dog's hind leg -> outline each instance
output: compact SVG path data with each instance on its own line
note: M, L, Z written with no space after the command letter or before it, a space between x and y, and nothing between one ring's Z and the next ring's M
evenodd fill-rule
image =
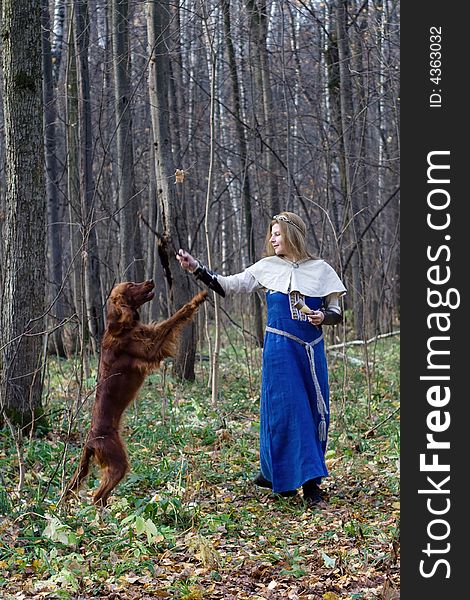
M106 443L101 443L100 448L96 450L96 457L101 468L101 483L93 498L93 502L100 506L105 506L112 491L124 477L129 469L129 464L125 449L118 434L117 435L106 439Z
M78 491L82 482L87 476L89 472L91 458L92 458L94 454L94 450L88 446L85 446L83 450L81 455L79 464L72 478L67 486L65 493L66 498L70 497L72 493Z
M123 479L128 470L127 465L120 465L122 464L109 467L105 467L102 472L102 477L100 486L94 495L93 500L94 503L99 506L106 506L110 495L119 482Z

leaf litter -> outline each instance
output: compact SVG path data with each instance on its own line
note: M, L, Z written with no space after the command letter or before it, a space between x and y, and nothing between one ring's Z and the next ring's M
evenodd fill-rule
M312 600L397 600L399 596L399 524L398 419L390 419L370 437L363 434L370 429L366 400L346 407L346 414L334 420L342 405L332 383L332 423L327 460L330 476L323 481L327 501L319 510L306 509L301 498L278 498L250 483L257 469L258 420L259 398L253 397L242 376L247 364L236 363L225 370L219 405L215 411L209 404L210 391L201 383L208 374L201 372L195 384L169 383L179 402L156 410L156 397L169 393L157 376L128 416L124 432L129 444L131 471L116 491L108 508L100 512L90 505L90 489L68 507L58 504L62 482L58 466L64 451L68 452L67 472L72 471L80 443L76 434L67 448L63 429L54 430L44 439L30 439L28 473L41 472L41 478L30 477L19 500L14 494L16 467L7 432L2 432L0 455L5 490L0 531L0 594L2 598L144 599L149 598L255 600L259 598ZM377 422L393 411L398 400L387 386L387 373L380 373L374 399ZM349 385L357 398L366 384L360 373ZM398 363L389 358L398 351L389 344L387 361L376 361L398 370ZM332 366L332 380L341 380L340 366Z

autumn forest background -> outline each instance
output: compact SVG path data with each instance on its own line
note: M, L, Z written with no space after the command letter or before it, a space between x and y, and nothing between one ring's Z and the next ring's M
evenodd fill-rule
M399 586L398 500L399 442L398 400L399 302L399 3L393 0L179 0L1 0L0 149L0 593L6 597L111 598L397 598ZM348 290L343 307L343 324L327 329L333 416L328 451L327 509L307 512L299 499L276 499L249 484L256 469L260 370L265 313L263 295L210 300L185 332L177 357L148 379L124 425L132 471L116 490L109 511L96 511L85 489L81 501L64 506L60 493L74 468L89 419L109 292L117 281L155 279L157 298L142 311L145 320L166 318L197 292L198 284L177 265L174 251L183 247L221 274L237 273L262 256L268 222L280 210L296 211L308 224L310 249L337 269Z

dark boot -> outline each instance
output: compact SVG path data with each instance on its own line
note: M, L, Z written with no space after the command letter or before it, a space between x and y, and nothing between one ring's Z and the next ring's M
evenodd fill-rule
M261 487L265 488L272 489L272 483L264 477L264 476L260 471L254 479L253 478L253 483L258 486Z
M308 507L313 507L317 505L322 502L322 494L320 489L317 483L313 480L309 480L303 484L303 497L305 502Z

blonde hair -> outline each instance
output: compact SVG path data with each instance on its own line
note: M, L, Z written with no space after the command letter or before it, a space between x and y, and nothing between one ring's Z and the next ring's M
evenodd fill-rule
M266 256L272 256L276 254L269 240L271 239L273 225L278 224L283 238L285 247L287 252L292 255L295 261L311 258L316 258L309 251L307 247L307 228L303 220L297 214L283 210L282 212L274 216L271 221L268 228L265 243L265 252Z

